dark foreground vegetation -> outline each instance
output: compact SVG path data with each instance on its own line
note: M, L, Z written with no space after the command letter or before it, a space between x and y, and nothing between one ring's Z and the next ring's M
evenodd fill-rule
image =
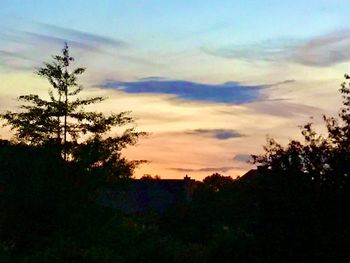
M304 142L292 141L284 148L273 140L269 140L263 155L253 157L259 168L236 180L216 174L208 177L193 188L191 201L180 202L161 213L150 211L137 214L124 214L99 204L96 200L107 184L126 184L130 180L135 163L125 160L120 153L121 148L136 142L138 136L143 135L130 128L115 138L105 136L112 126L129 124L132 120L124 114L106 117L102 114L87 112L78 107L103 99L78 100L71 102L66 99L68 94L76 95L80 90L74 92L67 88L76 86L75 79L69 75L82 73L82 69L69 73L67 69L71 60L66 46L62 56L56 56L54 64L47 64L39 73L48 79L57 92L56 96L51 92L51 101L45 101L33 95L21 97L32 104L21 113L6 113L1 116L14 130L17 136L13 141L0 140L0 262L219 262L349 262L350 256L350 101L348 84L344 83L341 89L344 101L338 119L324 117L328 132L326 136L318 135L309 123L302 128ZM88 134L87 140L77 140Z

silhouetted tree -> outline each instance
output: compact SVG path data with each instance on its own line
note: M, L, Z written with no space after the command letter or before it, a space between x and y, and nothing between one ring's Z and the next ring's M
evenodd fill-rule
M94 262L108 262L98 259L107 257L108 250L91 247L90 253L83 251L85 246L74 246L75 241L81 244L95 233L99 233L114 216L113 211L98 204L97 200L106 180L113 180L130 177L139 161L129 161L121 155L121 150L131 144L135 144L138 138L145 134L130 127L119 136L110 136L106 134L112 127L133 124L133 119L125 112L106 116L102 113L85 111L83 106L102 101L101 97L82 99L73 97L80 94L82 87L77 84L77 77L84 72L84 68L70 69L70 64L73 58L69 56L68 48L66 44L61 55L54 57L53 63L45 63L44 67L38 70L38 74L48 79L52 87L49 93L50 99L46 100L32 94L19 97L19 100L25 102L20 112L7 112L0 115L16 134L14 141L0 140L0 262L11 262ZM33 255L33 259L27 258L23 255ZM95 242L100 237L95 236Z
M226 187L227 187L233 183L235 181L229 176L224 176L218 173L215 173L211 175L204 178L203 181L204 185L208 187L210 189L216 192L221 190Z
M69 55L69 49L66 43L60 55L53 56L53 62L49 63L44 63L44 67L40 68L37 72L38 75L48 80L51 86L49 91L50 99L46 100L36 95L32 94L20 96L19 100L26 103L21 106L22 112L7 112L0 115L6 122L15 132L17 141L32 145L44 145L49 143L57 145L62 155L64 160L76 161L88 168L114 167L114 172L118 162L120 167L127 167L128 162L120 157L120 150L128 145L136 144L138 137L146 134L142 132L138 132L133 128L127 128L121 136L113 137L106 137L106 133L110 131L112 127L128 125L133 123L133 118L129 116L129 112L123 112L106 116L102 113L98 112L85 111L84 106L101 102L106 98L97 97L82 99L76 97L84 88L77 83L78 76L85 72L85 68L79 67L71 70L71 62L75 59ZM83 142L77 142L83 136L88 139ZM129 171L137 163L129 163Z
M244 175L240 180L242 184L246 184L243 189L248 189L249 185L254 187L255 193L248 191L245 200L250 194L258 212L256 231L262 253L267 256L271 256L275 261L295 262L301 259L311 262L321 261L328 262L346 262L349 257L347 247L350 242L349 234L350 216L348 207L350 198L349 192L350 182L349 178L350 172L350 93L349 76L345 75L345 81L342 85L340 90L343 100L342 105L337 118L323 116L328 133L324 135L317 133L310 122L300 128L304 141L292 140L284 147L273 139L268 139L264 154L257 156L253 156L255 163L260 164L262 169L258 169L254 176L245 180Z
M149 174L145 174L139 179L145 181L161 180L161 177L159 175L155 175L153 176Z
M253 155L254 162L263 166L272 171L287 171L291 173L302 175L317 184L343 188L349 185L350 163L350 91L349 76L345 75L346 82L342 83L340 91L343 98L343 102L337 118L323 116L327 130L327 136L319 135L312 126L311 122L301 127L301 132L304 138L304 141L291 140L285 148L273 139L269 138L266 146L264 147L265 153L261 155Z

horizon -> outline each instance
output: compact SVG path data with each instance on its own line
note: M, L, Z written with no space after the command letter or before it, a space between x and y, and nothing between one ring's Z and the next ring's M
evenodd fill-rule
M66 41L77 66L87 67L87 71L80 80L85 89L81 96L108 96L108 100L94 107L106 113L131 110L139 131L150 132L149 138L141 138L137 146L123 151L128 159L139 159L151 161L135 171L137 179L145 174L158 175L163 179L182 179L186 174L197 181L216 172L234 177L244 174L254 166L247 163L250 154L262 153L267 134L284 144L291 138L299 137L299 125L312 121L318 129L322 131L322 115L336 116L341 96L337 93L345 73L350 73L350 22L348 18L346 1L274 1L223 1L216 3L205 1L140 1L99 1L98 5L92 1L57 2L4 0L0 12L1 29L0 38L0 111L19 109L15 99L20 95L32 93L46 96L50 84L33 73L44 61L51 61L51 56L59 53ZM1 138L8 138L10 134L7 128L0 128Z

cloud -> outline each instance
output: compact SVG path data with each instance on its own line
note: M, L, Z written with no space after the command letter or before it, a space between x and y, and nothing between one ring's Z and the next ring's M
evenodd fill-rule
M267 84L263 86L266 88L279 87L279 86L291 84L295 83L297 81L294 79L290 79L282 81L281 81L270 84Z
M90 33L66 28L43 24L28 23L31 25L25 29L21 28L13 29L1 28L0 35L0 43L1 47L0 56L0 65L5 66L5 68L20 69L31 69L31 70L41 64L41 60L51 56L52 53L62 49L63 45L65 42L78 53L80 57L84 56L88 57L92 54L104 54L110 56L114 54L113 50L118 48L118 50L127 48L129 46L126 42L121 40Z
M139 81L159 81L166 80L166 79L165 77L155 76L152 76L148 77L140 78Z
M252 160L252 158L250 154L237 154L233 159L233 160L243 162L247 162L251 160Z
M6 66L10 65L12 69L21 70L33 70L33 61L28 57L22 54L14 52L2 50L0 50L0 65L6 65Z
M216 49L204 47L202 49L205 53L231 59L241 59L251 61L291 62L307 66L320 67L328 67L340 63L350 61L350 54L348 51L350 48L350 30L331 31L330 33L304 40L296 39L284 39L268 40L257 43L242 45L233 45Z
M22 44L57 44L61 46L64 42L70 43L78 48L92 50L100 52L105 52L104 48L108 47L117 48L125 48L129 46L125 41L87 32L61 27L45 24L38 23L34 23L31 29L20 29L22 28L15 29L11 28L11 29L2 28L0 35L0 38L2 41Z
M47 45L56 45L60 47L66 42L68 43L70 47L77 48L81 50L92 52L100 53L104 53L105 52L101 47L100 45L95 45L90 43L72 39L70 38L54 36L39 33L29 32L22 32L22 35L24 39L26 39L27 43L34 45L39 42L44 44Z
M315 106L310 106L303 103L297 103L283 99L278 99L274 100L270 100L260 101L255 103L249 104L249 109L253 109L257 112L266 114L274 116L285 117L285 118L292 117L297 117L299 116L303 118L307 118L309 116L318 116L323 114L323 110Z
M215 129L194 129L196 130L186 131L187 134L196 135L207 137L211 137L215 138L219 140L224 140L241 137L243 136L235 130Z
M19 54L18 54L14 52L2 50L0 50L0 56L4 58L13 58L28 59L26 56Z
M181 172L228 172L229 170L236 169L241 169L238 167L233 167L226 166L222 167L206 167L197 169L185 168L170 168L168 169L176 171Z
M342 31L338 31L325 35L314 38L294 48L290 51L291 55L290 54L291 60L304 65L313 66L318 66L320 67L329 66L350 60L350 55L349 51L350 47L350 30L344 30Z
M179 80L148 79L144 80L131 82L125 82L108 80L101 84L100 87L112 89L135 94L145 94L149 93L154 94L164 94L173 95L180 99L191 101L213 102L220 103L240 104L258 100L260 96L260 92L263 87L257 86L250 86L242 85L236 82L229 82L222 84L208 84Z
M267 40L255 43L243 45L232 45L215 49L205 47L201 48L203 52L213 55L231 59L242 59L250 61L262 60L267 61L275 61L284 58L286 50L292 49L293 47L297 45L298 41L294 39L286 39L283 38L279 39Z
M95 46L99 46L101 45L106 46L106 45L114 47L128 47L128 43L122 40L104 36L81 31L52 25L44 24L38 24L41 29L49 34L54 34L54 35L62 37L71 41L82 43L88 43L88 45Z

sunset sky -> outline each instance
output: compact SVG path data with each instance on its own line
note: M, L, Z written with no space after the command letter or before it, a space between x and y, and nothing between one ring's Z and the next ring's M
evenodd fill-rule
M129 159L145 159L150 161L136 171L137 178L144 174L159 175L163 178L182 178L187 174L193 178L200 179L215 172L235 177L244 173L252 167L247 162L250 154L261 153L267 134L286 144L290 138L298 138L298 125L311 121L322 130L322 114L335 115L339 107L340 97L337 91L345 73L350 73L350 31L349 0L248 0L244 1L224 0L218 1L200 0L136 0L79 0L72 1L64 0L49 1L41 0L0 0L0 110L18 110L18 104L15 98L20 95L31 93L47 96L48 83L33 73L44 61L51 61L51 55L58 54L66 40L75 59L75 65L87 67L87 71L80 80L85 89L81 96L109 96L108 100L94 108L107 113L131 110L139 130L149 132L148 138L143 138L136 147L131 147L124 152ZM8 129L1 127L0 134L4 139L10 136Z

